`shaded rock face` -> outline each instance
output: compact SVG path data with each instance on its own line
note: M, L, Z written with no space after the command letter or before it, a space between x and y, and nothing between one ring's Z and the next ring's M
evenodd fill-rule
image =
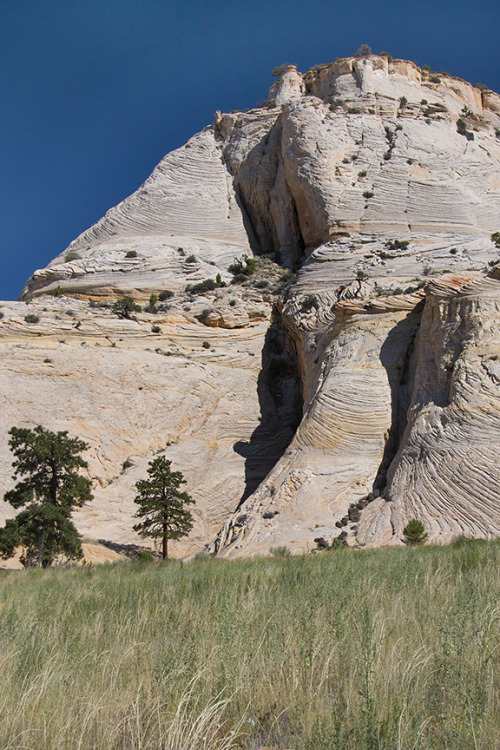
M132 528L134 486L154 454L165 453L185 475L196 503L194 534L173 548L181 556L207 544L220 555L259 554L284 543L297 553L314 547L314 538L339 536L355 545L399 544L408 519L422 519L432 541L447 541L461 533L485 537L500 534L500 515L496 498L500 469L495 455L499 434L499 249L490 236L500 230L500 96L447 76L436 79L409 62L371 56L340 60L302 75L289 65L270 91L268 108L215 116L213 125L164 158L144 184L28 281L21 297L32 303L2 303L0 388L6 425L39 423L78 434L89 442L89 470L96 486L96 501L78 515L79 528L90 538L125 544L138 543ZM163 290L171 295L166 305L122 322L97 303L128 293L143 302ZM257 256L257 274L232 284L235 261ZM0 437L0 465L8 487L9 461L6 431ZM209 279L214 287L191 294L184 289ZM34 310L40 323L28 323L23 315ZM301 268L295 282L286 267Z

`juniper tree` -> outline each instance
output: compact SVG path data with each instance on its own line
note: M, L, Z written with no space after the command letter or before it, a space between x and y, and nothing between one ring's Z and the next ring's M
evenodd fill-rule
M69 438L67 431L55 433L40 426L33 429L11 427L9 445L15 457L13 480L22 477L15 487L4 495L4 500L16 509L24 508L15 518L9 519L0 531L0 555L5 559L13 556L18 547L22 550L20 560L25 567L32 566L46 567L51 565L57 555L61 554L70 559L79 559L83 556L80 536L71 520L72 509L92 500L90 480L78 473L79 469L87 467L87 462L78 455L89 446L79 438Z
M115 302L112 307L112 312L116 314L119 318L126 319L130 319L130 313L135 312L141 312L141 307L137 304L136 304L133 298L129 296L124 296Z
M186 492L180 491L180 486L186 483L180 471L171 471L171 462L163 457L158 457L149 463L147 472L150 478L146 480L141 480L136 483L137 495L134 502L140 507L134 517L144 519L133 527L141 536L162 540L162 557L164 561L168 556L168 543L170 539L175 540L187 535L191 531L193 524L192 514L184 507L195 502Z

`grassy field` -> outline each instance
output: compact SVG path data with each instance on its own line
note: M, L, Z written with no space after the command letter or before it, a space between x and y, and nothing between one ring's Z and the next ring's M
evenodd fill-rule
M434 749L500 749L500 680L499 667L500 543L463 541L449 547L360 551L345 550L295 558L155 564L118 564L87 568L2 573L0 580L0 748L47 750L225 750L256 750L262 746L311 750Z

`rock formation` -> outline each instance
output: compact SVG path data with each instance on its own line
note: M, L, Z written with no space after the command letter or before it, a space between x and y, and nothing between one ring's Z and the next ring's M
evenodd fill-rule
M164 452L184 474L196 502L196 524L192 536L175 547L180 556L205 546L221 555L265 554L271 546L286 545L298 552L313 548L314 538L339 536L351 545L400 545L404 526L413 516L423 521L431 541L447 541L460 534L484 537L500 535L498 438L500 434L499 310L500 306L500 96L446 75L437 76L409 62L372 55L340 60L300 75L294 66L285 66L264 107L230 114L216 113L213 124L162 160L143 186L72 243L67 250L29 279L18 303L2 303L0 386L5 429L0 437L0 464L7 488L10 474L6 431L11 424L40 424L79 435L90 443L89 469L96 486L96 501L78 514L79 529L90 539L123 544L138 544L132 525L134 485L154 453ZM148 307L133 320L119 320L108 303L126 293L144 303L161 292L165 301Z

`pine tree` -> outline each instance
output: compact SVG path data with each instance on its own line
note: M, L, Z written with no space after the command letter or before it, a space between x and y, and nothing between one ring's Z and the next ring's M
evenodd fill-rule
M412 519L405 527L403 531L404 543L410 546L417 546L423 544L427 541L428 535L425 531L424 524L416 519Z
M158 457L149 463L147 472L150 478L146 480L141 480L136 483L137 495L134 502L140 507L134 517L144 519L133 527L141 536L162 539L162 557L164 561L168 556L168 544L169 538L175 540L187 535L191 531L193 524L192 514L184 507L195 502L186 492L180 492L180 485L186 483L181 472L171 471L171 462L163 457Z
M69 438L67 431L55 433L38 425L35 429L11 427L9 445L15 457L13 479L23 477L12 490L6 492L3 499L16 509L26 507L13 519L9 519L0 531L0 556L5 559L13 556L17 548L22 548L21 561L25 567L32 566L46 567L51 565L57 555L61 554L70 559L79 559L83 556L80 536L71 520L72 509L92 500L90 480L80 475L77 470L87 467L87 462L78 455L89 446L79 438Z

